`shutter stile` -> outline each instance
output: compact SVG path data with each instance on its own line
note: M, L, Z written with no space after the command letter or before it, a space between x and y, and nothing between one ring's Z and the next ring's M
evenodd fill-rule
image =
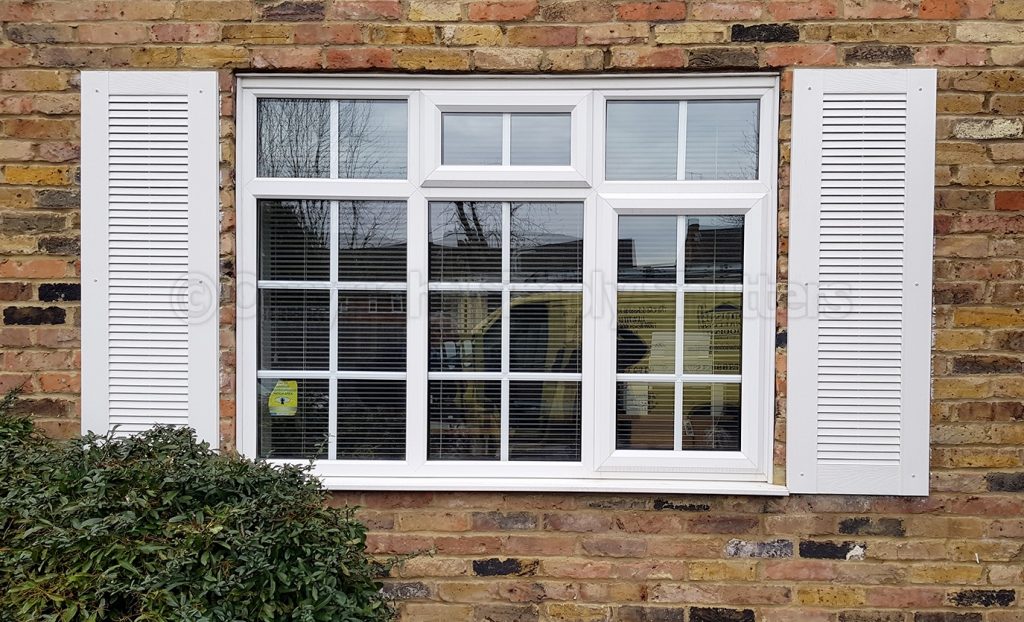
M874 494L927 494L928 390L932 199L931 166L934 148L934 72L901 70L835 71L797 71L794 89L794 112L790 297L806 292L806 308L797 310L791 303L789 387L788 484L793 491ZM929 125L914 122L914 117L924 117Z
M84 72L83 79L83 426L86 430L123 436L143 431L155 425L193 426L201 438L217 446L216 301L217 256L216 119L216 76L211 73Z

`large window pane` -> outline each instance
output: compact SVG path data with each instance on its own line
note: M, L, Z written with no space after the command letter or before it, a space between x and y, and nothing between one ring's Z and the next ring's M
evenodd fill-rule
M432 460L500 460L501 383L497 381L430 381L429 386L428 415L428 438L427 457Z
M270 290L260 290L259 357L258 368L266 370L326 370L328 366L330 309L328 291Z
M543 292L514 294L511 298L510 321L510 371L569 373L581 373L580 355L581 351L582 293Z
M687 292L684 297L684 342L683 363L684 373L740 374L741 368L742 294L735 292Z
M339 206L339 281L406 281L407 230L406 204L402 202L370 201L340 201Z
M329 203L324 201L296 201L260 200L258 204L259 254L259 278L267 280L302 280L325 281L329 279L330 215Z
M257 106L257 174L262 177L322 178L330 176L330 102L326 100L310 99L259 99Z
M687 103L685 180L737 180L757 178L758 156L758 101L692 101Z
M677 176L679 114L679 103L674 101L610 101L607 105L606 176L607 180L676 180Z
M686 228L684 278L686 283L709 283L714 284L741 283L743 275L743 249L744 233L742 216L691 216L686 219Z
M618 220L618 280L622 283L675 283L677 279L677 249L676 242L677 216L621 216Z
M339 130L339 178L385 179L404 179L407 175L407 138L408 114L406 101L390 100L339 100L338 118Z
M581 382L512 381L510 385L509 424L510 429L509 448L509 460L579 461L581 456L581 414L580 410Z
M616 387L616 449L625 450L674 450L674 383L617 382Z
M683 415L682 448L688 450L738 451L740 447L740 385L736 383L718 383L712 384L688 383L683 385Z
M428 241L429 247L429 273L431 281L449 282L458 281L487 282L500 282L502 258L501 221L501 203L462 201L450 202L432 202L429 207L430 228Z
M337 405L338 419L337 459L370 460L400 460L405 459L406 381L380 380L339 380Z
M275 459L326 459L328 450L328 414L329 406L328 381L319 379L260 378L258 382L257 395L259 429L257 453L260 457Z
M406 329L406 293L384 291L362 292L339 292L338 334L339 338L339 369L359 371L405 371L407 334Z
M582 283L583 243L583 205L578 203L511 203L511 278L513 282Z
M517 113L510 116L510 164L515 165L570 165L571 114L567 113L539 113L533 114Z
M617 373L652 373L671 374L675 372L675 292L619 292L617 303Z
M503 122L501 114L475 113L443 113L442 118L442 163L448 165L502 165L502 128Z
M430 317L430 371L501 371L501 293L432 292L429 297Z

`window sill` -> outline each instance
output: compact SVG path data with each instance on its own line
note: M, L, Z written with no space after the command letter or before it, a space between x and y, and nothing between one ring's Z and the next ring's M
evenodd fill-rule
M398 477L342 477L333 476L320 478L328 490L405 491L484 491L511 492L599 492L622 493L696 494L786 496L790 493L787 487L763 482L724 481L706 481L639 479L580 479L558 478L506 478L440 477L420 478Z

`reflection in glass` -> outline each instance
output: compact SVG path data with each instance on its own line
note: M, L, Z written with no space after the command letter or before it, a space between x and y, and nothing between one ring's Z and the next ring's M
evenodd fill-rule
M583 244L583 207L581 203L532 203L511 203L511 281L516 282L537 282L582 283Z
M339 235L339 280L344 281L406 281L406 240L407 236L406 207L405 202L389 201L339 201L340 230Z
M607 105L606 176L607 180L676 180L677 176L679 114L679 103L674 101L609 101Z
M376 460L401 460L405 458L406 386L405 380L349 380L343 379L338 381L337 418L337 459Z
M428 407L428 438L427 457L431 460L500 460L501 398L501 383L497 381L430 381Z
M429 277L431 281L451 282L456 281L501 282L501 220L501 203L465 201L448 202L431 202L429 206L430 229L428 233L429 257Z
M740 374L741 367L742 294L737 292L687 292L684 297L683 373L706 374Z
M327 291L277 290L264 289L259 291L259 368L267 370L307 370L328 368L329 334L329 296Z
M430 355L429 366L430 371L501 371L501 294L497 292L480 293L472 292L431 292L429 296L430 321L429 340Z
M617 382L616 387L616 450L672 450L674 446L674 383Z
M406 349L406 293L383 291L363 292L341 291L338 298L339 316L338 321L339 355L339 369L348 370L405 371Z
M743 216L691 216L686 218L686 228L684 278L686 283L741 283L743 274Z
M442 113L442 164L451 165L502 165L502 127L503 123L501 114L471 113Z
M407 165L407 129L408 121L407 102L403 100L341 100L338 109L339 137L339 177L357 179L402 179L406 177Z
M510 115L510 164L515 165L525 165L546 166L570 164L571 126L571 115L567 113L515 113Z
M758 123L759 105L757 101L692 101L687 103L685 180L740 180L757 178L758 156Z
M302 280L325 281L329 279L330 213L328 202L303 200L259 200L258 205L259 252L259 278L266 280Z
M581 456L581 418L580 414L581 382L512 381L510 385L509 420L509 460L579 461Z
M738 451L740 447L740 385L735 383L692 384L683 384L683 415L682 446L683 450L701 450Z
M643 216L620 216L618 220L618 281L624 283L675 283L677 278L676 216Z
M582 294L567 292L549 292L545 293L517 293L512 295L510 305L510 370L515 371L567 373L580 373Z
M262 458L277 459L297 459L326 458L328 449L328 381L324 379L259 378L257 390L258 422L257 454ZM291 383L295 383L296 395L294 407L281 408L280 397L291 393Z
M257 104L257 175L262 177L323 178L330 176L330 104L328 100L308 99L274 99L260 98Z
M675 292L623 292L619 291L617 303L617 373L661 373L672 374L675 370Z

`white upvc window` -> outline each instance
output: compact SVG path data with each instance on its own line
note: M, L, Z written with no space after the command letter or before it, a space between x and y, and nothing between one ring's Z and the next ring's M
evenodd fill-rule
M772 482L774 376L778 85L776 76L733 75L690 77L240 77L239 82L237 177L238 275L238 445L245 454L275 461L316 461L315 470L333 488L398 489L585 490L782 493Z

